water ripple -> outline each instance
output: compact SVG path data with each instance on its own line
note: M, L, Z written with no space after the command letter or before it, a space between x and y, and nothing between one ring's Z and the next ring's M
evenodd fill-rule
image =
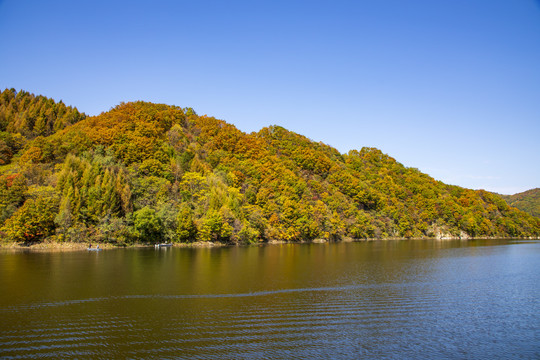
M386 287L399 287L403 285L399 284L382 284L370 285L363 284L361 285L351 285L332 287L296 288L272 290L258 291L243 293L204 294L180 294L176 295L164 294L139 294L116 296L88 298L89 299L78 299L27 304L23 304L1 308L0 311L15 311L21 309L27 310L37 308L65 306L96 302L101 302L113 300L134 299L202 299L225 298L234 298L257 297L282 294L295 293L324 292L337 292Z

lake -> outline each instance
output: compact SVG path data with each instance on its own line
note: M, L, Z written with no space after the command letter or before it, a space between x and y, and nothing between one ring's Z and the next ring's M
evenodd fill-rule
M499 240L441 241L418 240L317 244L294 244L215 248L137 248L100 251L48 252L0 251L0 359L77 358L289 359L294 358L348 359L365 358L390 359L475 359L540 358L540 242Z

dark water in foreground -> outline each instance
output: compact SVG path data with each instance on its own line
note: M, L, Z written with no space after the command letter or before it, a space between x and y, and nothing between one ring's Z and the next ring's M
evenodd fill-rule
M0 252L0 358L12 359L53 358L187 358L191 359L312 358L424 358L473 359L540 358L540 242L492 241L465 242L409 241L296 245L206 249L137 249L60 253Z

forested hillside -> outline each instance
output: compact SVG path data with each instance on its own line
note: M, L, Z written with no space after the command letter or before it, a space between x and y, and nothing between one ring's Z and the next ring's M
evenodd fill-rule
M0 94L0 165L9 163L13 155L19 151L28 139L33 139L39 136L48 136L61 129L85 118L84 114L79 113L77 109L66 105L61 102L57 103L43 96L36 96L24 91L17 92L13 89L7 89Z
M511 206L515 207L536 217L540 217L540 188L535 188L524 192L512 195L501 195L507 202Z
M6 89L1 95L0 116L2 143L8 154L0 168L0 218L3 241L38 242L47 238L57 241L99 241L117 244L170 242L216 241L235 243L265 242L270 240L307 241L319 238L331 240L399 237L408 238L435 237L540 236L540 220L508 205L501 197L486 191L475 191L441 183L415 169L406 167L376 148L363 148L343 155L333 148L277 126L271 126L250 134L243 133L230 124L212 117L197 115L193 109L142 102L124 103L109 111L94 117L86 117L75 109L42 97Z

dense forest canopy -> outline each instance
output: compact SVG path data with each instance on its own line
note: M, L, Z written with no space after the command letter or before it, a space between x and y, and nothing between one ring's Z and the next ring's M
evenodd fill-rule
M0 216L2 237L5 241L38 242L48 238L57 241L99 241L120 244L170 241L175 242L214 241L237 243L265 242L270 240L307 241L319 238L328 240L378 238L479 237L527 237L540 235L540 220L508 205L499 195L444 184L413 168L408 168L376 148L364 148L341 154L333 148L277 126L269 126L256 133L245 134L226 122L207 116L199 116L193 109L143 102L122 103L108 112L90 118L64 103L7 88L0 97Z
M515 207L532 215L540 218L540 188L536 188L524 192L512 195L501 195L503 199L505 199L509 205Z

